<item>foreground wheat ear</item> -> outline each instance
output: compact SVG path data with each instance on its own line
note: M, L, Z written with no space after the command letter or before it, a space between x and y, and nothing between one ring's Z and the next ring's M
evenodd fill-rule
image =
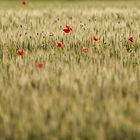
M23 0L21 1L0 1L0 140L140 140L140 46L140 22L139 18L140 12L140 1L119 1L115 2L111 1L77 2L73 1L69 2L64 1L60 2L32 1Z

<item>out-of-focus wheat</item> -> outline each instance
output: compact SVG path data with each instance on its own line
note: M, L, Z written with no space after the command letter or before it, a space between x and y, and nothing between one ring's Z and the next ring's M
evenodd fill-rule
M134 6L130 7L118 7L104 6L103 9L99 9L93 4L88 7L84 4L60 6L56 7L50 4L47 8L37 9L23 8L25 9L14 9L0 10L0 140L78 140L139 140L140 138L140 86L140 38L140 18L139 20L140 10ZM63 27L68 24L73 28L72 32L68 34L63 33ZM91 39L94 34L100 36L98 43ZM63 48L57 48L57 42L63 42ZM24 55L18 55L17 50L24 50ZM134 41L131 43L128 39L129 36L134 36ZM82 49L88 47L88 51L83 52Z

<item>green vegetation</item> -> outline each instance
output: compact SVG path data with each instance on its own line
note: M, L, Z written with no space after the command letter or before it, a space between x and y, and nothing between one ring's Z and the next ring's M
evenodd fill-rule
M140 3L128 2L121 2L117 3L109 2L95 2L59 3L31 2L24 7L18 1L7 3L1 0L0 5L0 95L0 140L140 140L140 85L139 87L140 79L140 17ZM67 34L62 31L66 24L72 26L73 31ZM100 40L96 42L90 38L94 35L100 36ZM59 40L65 45L59 49L56 45ZM22 56L18 55L17 51L21 49L25 51ZM85 53L82 50L83 47L88 47L89 51ZM128 36L133 36L134 40L132 42L128 40ZM37 67L36 63L43 63L44 67Z

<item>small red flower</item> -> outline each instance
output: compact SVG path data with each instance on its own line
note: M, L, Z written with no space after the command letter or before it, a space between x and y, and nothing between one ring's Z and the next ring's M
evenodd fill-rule
M82 50L85 54L86 53L89 51L89 48L87 47L83 47Z
M63 44L62 42L57 42L57 47L60 48L64 45Z
M69 33L71 31L67 28L65 28L62 30L66 33Z
M132 42L134 41L134 37L133 36L129 36L128 39L131 43Z
M72 27L70 25L66 25L66 28L70 29L72 32Z
M25 5L26 5L27 1L26 0L22 0L22 4Z
M34 65L38 68L43 68L45 64L42 62L38 62Z
M18 50L17 53L19 55L24 55L24 50L22 49L20 50Z
M68 25L66 25L63 30L65 33L69 33L72 32L72 27Z
M96 35L95 35L91 38L96 42L100 40L100 37Z

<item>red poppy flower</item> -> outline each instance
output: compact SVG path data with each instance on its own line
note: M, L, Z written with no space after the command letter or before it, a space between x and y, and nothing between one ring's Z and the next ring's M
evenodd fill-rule
M95 35L91 38L96 42L100 40L100 37L96 35Z
M66 25L66 28L70 29L72 32L72 27L70 25Z
M65 33L69 33L72 32L72 27L68 25L66 25L63 30Z
M27 0L22 0L22 4L25 5L27 4Z
M132 42L134 41L134 37L133 36L129 36L128 39L131 43Z
M87 47L83 47L82 50L85 54L86 53L89 51L89 48Z
M63 44L62 42L58 42L57 45L58 48L60 48L64 45Z
M24 55L24 50L22 49L20 50L18 50L17 53L19 55Z
M42 62L38 62L34 65L38 68L43 68L44 67L44 63Z

